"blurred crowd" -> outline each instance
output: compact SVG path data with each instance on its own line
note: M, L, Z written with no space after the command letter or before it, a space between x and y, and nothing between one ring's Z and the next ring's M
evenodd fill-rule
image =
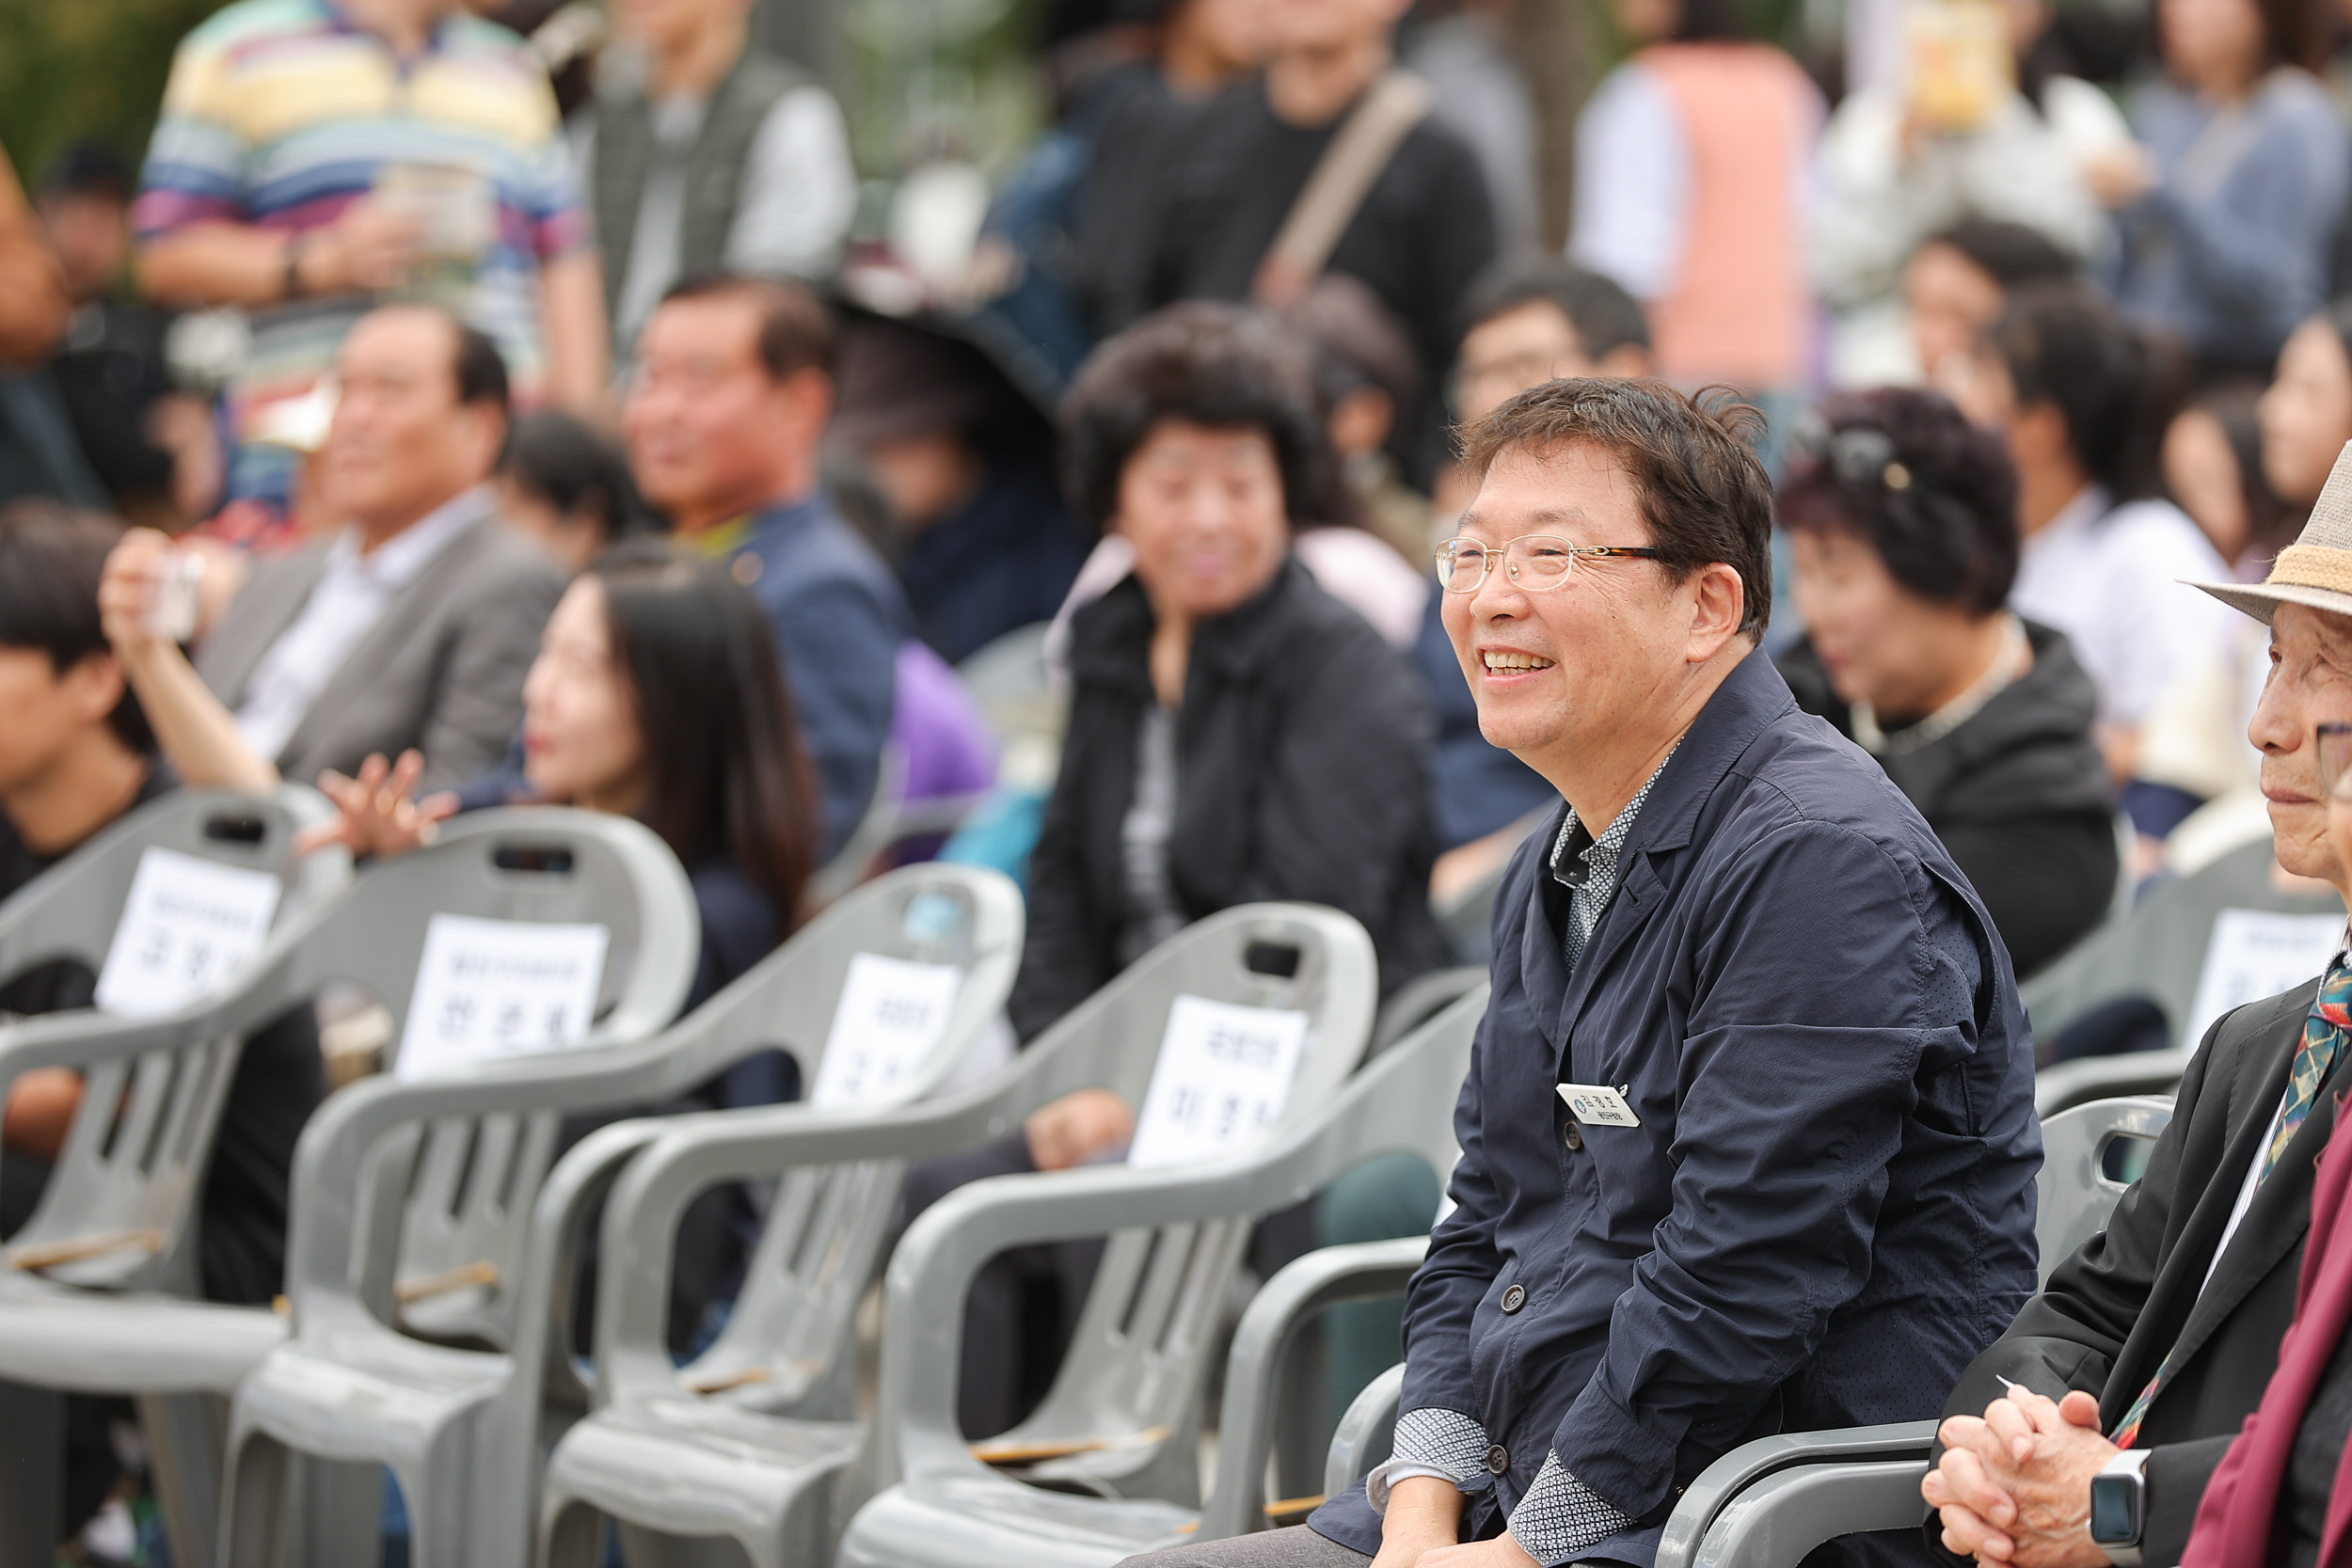
M1899 69L1853 82L1760 36L1740 0L1609 0L1617 57L1575 112L1572 167L1549 160L1512 7L1469 0L1068 0L1045 9L1050 123L987 198L910 175L887 238L865 238L848 119L822 79L754 43L750 0L463 7L451 0L233 0L183 40L144 158L85 142L18 181L0 156L0 895L172 787L316 784L337 809L317 838L377 859L411 851L457 813L535 800L636 817L689 868L703 923L694 1005L745 973L837 891L881 866L934 855L1015 875L1030 903L1006 1049L1035 1037L1187 923L1254 899L1328 904L1372 932L1384 992L1480 953L1495 879L1559 793L1483 734L1431 566L1477 489L1456 463L1455 431L1564 376L1726 386L1753 406L1777 510L1770 648L1797 701L1878 760L1982 897L2020 978L2042 971L2132 899L2270 835L2248 728L2273 658L2265 633L2183 579L2260 583L2302 529L2352 431L2352 24L2312 0L2151 0L2145 17L2026 0L1918 0L1902 13ZM325 1086L301 1029L246 1058L208 1205L206 1292L227 1302L277 1292L292 1144ZM1082 1164L1125 1144L1135 1107L1096 1089L1057 1101L1000 1147L917 1176L913 1210L977 1175ZM45 1069L8 1094L4 1231L27 1214L80 1103L76 1074ZM1438 1200L1425 1172L1372 1169L1320 1240L1417 1233ZM966 1355L967 1433L1009 1428L1051 1375L1014 1354ZM2038 1046L2044 1061L2168 1043L2135 1016L2101 1015ZM1091 1260L1008 1259L993 1333ZM0 990L13 1014L87 1005L89 976L40 973ZM737 1267L723 1224L679 1286L691 1325ZM743 1069L701 1091L714 1107L794 1098L798 1083ZM84 1445L77 1519L113 1484L101 1436Z

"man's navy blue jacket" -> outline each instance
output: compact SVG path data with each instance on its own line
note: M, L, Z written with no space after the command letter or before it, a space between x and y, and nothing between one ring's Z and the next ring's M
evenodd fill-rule
M1427 1259L1407 1292L1404 1408L1457 1410L1482 1422L1504 1469L1473 1487L1465 1538L1493 1535L1555 1449L1568 1472L1642 1525L1574 1555L1647 1565L1678 1491L1728 1449L1769 1433L1934 1418L1964 1367L2006 1327L2036 1286L2036 1180L2041 1156L2030 1037L2007 956L1985 911L1923 820L1869 757L1799 707L1760 650L1735 667L1659 775L1624 847L1618 888L1570 976L1562 945L1568 894L1548 868L1562 815L1519 849L1496 904L1492 994L1455 1115L1461 1155ZM1359 1488L1316 1512L1311 1528L1359 1551L1376 1552L1381 1524ZM1620 1088L1642 1125L1570 1129L1560 1083Z

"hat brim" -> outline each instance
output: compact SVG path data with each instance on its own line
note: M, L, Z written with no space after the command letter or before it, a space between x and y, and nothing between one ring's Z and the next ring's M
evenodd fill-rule
M2267 626L2280 604L2291 604L2352 617L2352 593L2292 584L2226 584L2183 579L2175 579L2206 593Z

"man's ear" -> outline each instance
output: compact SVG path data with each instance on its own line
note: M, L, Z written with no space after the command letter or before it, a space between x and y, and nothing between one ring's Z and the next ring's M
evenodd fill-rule
M803 423L813 436L821 434L833 416L835 398L834 377L822 371L810 366L789 373L778 386L797 421Z
M1740 574L1727 563L1713 562L1700 569L1690 581L1693 602L1687 658L1692 664L1708 662L1738 634L1745 612L1745 589Z
M59 676L78 721L87 724L103 723L121 702L127 684L119 664L112 651L100 650L85 655Z

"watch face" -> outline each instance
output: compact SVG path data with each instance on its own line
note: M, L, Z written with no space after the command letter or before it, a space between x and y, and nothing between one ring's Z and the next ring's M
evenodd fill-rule
M2090 1533L2093 1543L2104 1545L2128 1545L2137 1543L2140 1535L2140 1487L2137 1477L2122 1475L2098 1475L2090 1482Z

